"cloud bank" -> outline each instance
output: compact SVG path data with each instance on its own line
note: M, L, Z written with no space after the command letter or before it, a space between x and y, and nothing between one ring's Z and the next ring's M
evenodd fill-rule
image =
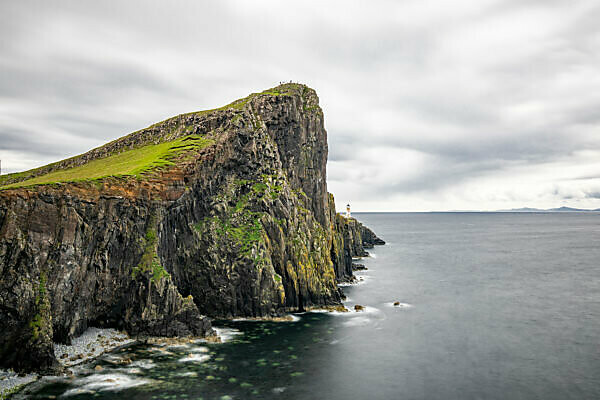
M436 1L314 1L294 2L241 0L210 2L180 1L163 2L21 1L0 4L0 155L5 173L28 169L80 153L155 122L183 112L212 108L284 81L304 82L318 91L325 114L330 146L328 183L340 206L349 201L357 211L402 211L468 209L501 209L525 206L545 208L561 206L600 208L600 27L600 4L595 1L478 0Z

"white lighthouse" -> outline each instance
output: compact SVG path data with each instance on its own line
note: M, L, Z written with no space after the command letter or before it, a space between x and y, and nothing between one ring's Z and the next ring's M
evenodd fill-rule
M346 218L351 218L350 204L347 204L346 207Z

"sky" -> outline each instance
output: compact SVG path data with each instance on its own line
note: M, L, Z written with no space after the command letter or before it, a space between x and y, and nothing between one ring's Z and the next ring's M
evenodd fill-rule
M339 211L349 201L354 211L492 210L525 207L549 208L563 206L600 209L600 3L596 0L473 0L265 1L261 0L169 1L1 1L0 5L0 155L3 173L26 170L81 153L156 122L181 113L214 108L288 80L304 83L318 91L329 140L328 187L335 195Z

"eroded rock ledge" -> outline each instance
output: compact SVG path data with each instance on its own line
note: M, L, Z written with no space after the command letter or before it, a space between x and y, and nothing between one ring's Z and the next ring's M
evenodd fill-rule
M336 283L352 278L352 257L367 255L365 247L384 243L358 221L336 214L333 198L326 185L327 137L316 93L305 85L287 84L236 102L219 110L181 115L132 134L80 156L4 180L10 183L83 164L128 149L194 135L210 140L211 145L184 155L142 177L109 177L91 181L65 182L0 190L0 319L3 330L0 340L0 366L22 371L57 372L60 368L53 352L53 342L67 343L91 326L119 328L135 336L202 336L212 334L209 318L279 316L286 312L319 306L339 306L341 295Z

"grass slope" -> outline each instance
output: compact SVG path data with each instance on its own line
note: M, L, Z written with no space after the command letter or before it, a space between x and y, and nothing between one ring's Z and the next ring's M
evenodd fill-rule
M56 170L36 177L36 172L41 174L40 170L60 163L54 163L27 171L9 174L0 176L0 190L37 185L100 179L111 176L141 176L148 171L165 166L172 165L171 160L182 152L206 146L213 142L196 135L192 135L175 141L145 146L91 161L85 164L77 167ZM253 93L222 107L214 109L187 113L154 124L147 128L134 132L128 136L135 135L176 118L189 115L205 115L224 110L242 110L250 100L257 96L263 95L278 96L289 96L299 92L302 96L308 88L304 85L296 83L286 83L259 93ZM77 159L82 155L73 157L73 159Z
M157 168L173 165L173 158L186 152L203 148L209 145L214 141L195 135L191 135L173 141L160 143L155 145L149 145L109 156L101 159L93 160L84 165L68 169L57 171L31 179L4 186L0 186L0 190L4 189L63 182L70 182L99 179L110 176L142 176L146 173Z

